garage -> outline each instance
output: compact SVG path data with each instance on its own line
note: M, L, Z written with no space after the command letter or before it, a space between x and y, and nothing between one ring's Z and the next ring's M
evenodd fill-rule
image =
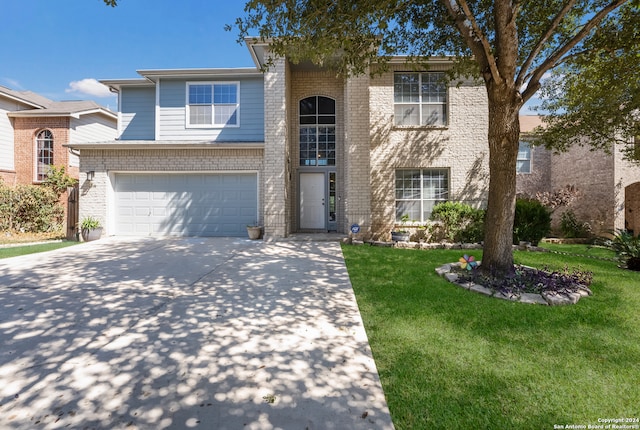
M229 173L203 174L167 173L145 174L119 173L115 175L115 235L234 236L246 236L246 225L256 223L258 210L257 173Z

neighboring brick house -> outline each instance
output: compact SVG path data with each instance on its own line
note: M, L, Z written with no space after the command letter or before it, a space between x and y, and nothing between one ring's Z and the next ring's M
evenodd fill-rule
M624 159L620 145L612 144L610 153L600 150L592 150L588 143L572 146L567 152L555 154L543 147L530 146L525 142L535 127L542 125L541 116L520 116L521 132L523 136L518 164L517 189L518 193L532 196L537 192L553 192L571 186L576 190L576 198L569 206L558 209L553 215L553 227L557 230L562 213L567 210L572 210L580 222L588 222L595 235L609 232L615 229L629 229L636 233L640 232L640 165Z
M355 237L388 239L393 226L406 214L411 220L426 221L435 202L447 200L463 201L478 207L486 204L488 184L487 101L484 86L469 82L443 84L440 79L451 64L447 59L431 59L429 71L417 72L400 57L392 59L389 70L374 77L366 75L343 79L323 68L277 58L265 73L260 71L268 54L268 45L248 40L247 45L257 67L236 69L138 70L142 78L105 80L101 81L119 94L118 140L68 145L80 151L81 216L96 216L104 223L106 235L167 235L244 236L246 224L262 224L266 238L287 237L290 233L332 231L348 234L356 223L361 228ZM93 172L93 179L88 182L85 172Z
M79 159L77 154L64 146L66 145L96 140L102 141L116 138L117 115L92 101L64 101L56 102L30 91L17 91L0 86L0 176L5 184L11 185L22 184L38 184L45 180L50 165L63 166L69 175L75 178L79 177Z

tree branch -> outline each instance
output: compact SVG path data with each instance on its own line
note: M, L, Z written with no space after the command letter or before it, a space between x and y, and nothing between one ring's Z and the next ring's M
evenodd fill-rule
M518 37L516 23L516 15L513 14L513 5L510 0L495 0L494 4L495 46L496 61L503 78L510 85L513 83L517 67L518 51Z
M485 74L489 73L494 81L500 82L500 74L489 41L478 24L470 10L466 0L440 0L453 19L461 35L477 59L482 62L481 67L481 73Z
M577 0L569 0L562 9L555 17L548 27L546 32L541 37L535 47L533 48L521 69L516 80L516 88L520 88L524 82L528 73L527 71L533 62L535 58L540 52L545 44L557 29L559 25L567 14L575 4Z
M552 68L557 66L565 55L590 33L608 14L628 1L629 0L615 0L595 14L583 27L576 35L543 62L532 74L526 90L522 93L523 101L526 101L533 96L540 86L540 80L544 74Z

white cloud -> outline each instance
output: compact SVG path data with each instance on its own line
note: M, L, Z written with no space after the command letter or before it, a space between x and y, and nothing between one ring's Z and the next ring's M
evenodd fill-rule
M85 78L85 79L70 82L69 87L64 92L70 93L74 93L87 95L97 97L113 97L114 95L108 88L108 87L102 84L95 79L91 78Z
M2 77L1 80L7 84L11 89L18 90L22 90L24 89L20 83L19 81L6 77Z

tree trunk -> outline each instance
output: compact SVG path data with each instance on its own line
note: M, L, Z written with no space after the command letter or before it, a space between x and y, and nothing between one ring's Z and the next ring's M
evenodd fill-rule
M514 272L512 250L516 192L516 164L519 142L520 127L519 122L519 111L522 104L518 91L492 87L488 84L489 107L488 138L490 154L489 161L490 177L487 212L486 216L484 248L481 268L485 274L508 274Z

